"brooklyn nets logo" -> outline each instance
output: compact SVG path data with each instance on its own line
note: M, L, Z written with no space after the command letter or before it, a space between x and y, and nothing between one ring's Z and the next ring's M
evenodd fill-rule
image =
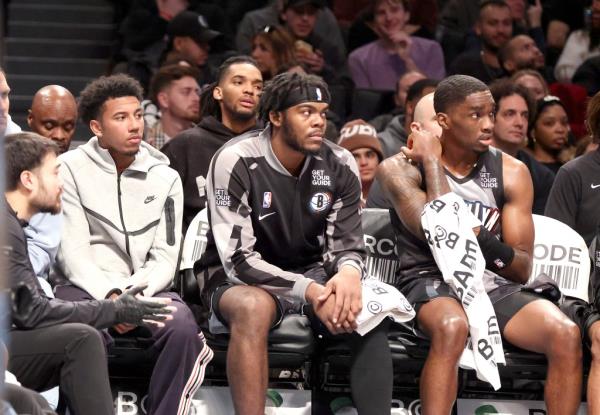
M324 192L319 192L314 194L311 198L309 205L310 210L315 213L325 211L331 204L331 197L330 193Z

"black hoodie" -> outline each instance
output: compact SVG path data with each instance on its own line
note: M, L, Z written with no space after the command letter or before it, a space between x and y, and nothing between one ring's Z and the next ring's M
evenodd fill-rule
M178 172L182 180L184 195L183 231L184 233L196 214L206 206L205 187L205 180L212 157L227 141L238 135L229 129L213 116L207 116L202 119L198 125L179 134L164 145L160 150L170 159L170 167Z

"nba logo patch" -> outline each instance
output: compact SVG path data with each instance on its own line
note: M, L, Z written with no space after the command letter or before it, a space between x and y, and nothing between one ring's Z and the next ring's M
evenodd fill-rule
M270 192L264 192L262 206L264 208L269 208L271 207L272 197L272 193Z
M322 100L322 94L320 88L316 88L316 90L317 100L320 101Z

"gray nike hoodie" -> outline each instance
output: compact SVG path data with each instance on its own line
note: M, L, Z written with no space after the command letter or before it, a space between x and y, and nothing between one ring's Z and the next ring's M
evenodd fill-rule
M64 227L57 258L58 268L71 283L87 291L96 299L103 299L112 293L121 291L132 285L149 284L143 294L150 296L169 288L176 269L180 245L183 202L182 186L179 175L169 167L169 161L166 156L146 143L142 143L133 163L118 176L114 161L108 151L100 147L97 137L92 137L87 143L60 156L60 175L64 183L63 201Z

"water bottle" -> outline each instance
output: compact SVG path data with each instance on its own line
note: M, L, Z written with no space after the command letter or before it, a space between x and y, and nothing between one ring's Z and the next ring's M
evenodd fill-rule
M339 397L334 399L330 404L330 408L334 415L358 415L358 411L353 405L353 403L351 399L345 396L343 397Z

